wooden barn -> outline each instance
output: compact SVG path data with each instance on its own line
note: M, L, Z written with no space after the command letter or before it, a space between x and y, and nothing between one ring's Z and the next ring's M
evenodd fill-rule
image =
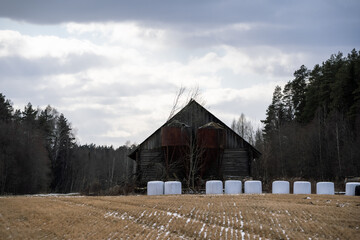
M183 182L188 181L191 176L199 181L209 179L240 179L251 176L251 163L253 159L258 157L262 154L252 146L235 132L202 106L192 99L187 105L140 144L128 157L136 161L136 171L137 181L139 185L144 185L147 181L158 180L178 180Z

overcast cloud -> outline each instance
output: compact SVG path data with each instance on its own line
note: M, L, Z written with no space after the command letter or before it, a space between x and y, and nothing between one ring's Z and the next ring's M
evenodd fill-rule
M293 78L293 72L303 64L310 68L340 51L346 54L354 48L360 49L360 1L354 1L214 1L97 1L93 0L39 1L1 0L0 5L0 92L13 101L15 108L22 108L29 102L42 108L49 104L65 114L76 130L79 143L121 146L128 140L139 143L166 121L176 92L182 86L188 87L199 86L208 109L227 124L243 113L256 124L265 117L266 108L270 103L275 85L283 85Z

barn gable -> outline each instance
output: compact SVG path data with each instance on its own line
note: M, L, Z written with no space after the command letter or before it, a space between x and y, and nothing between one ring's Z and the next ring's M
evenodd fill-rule
M205 176L213 175L216 171L223 179L237 178L250 176L250 168L251 160L258 157L262 154L242 138L230 128L202 106L192 99L188 104L140 144L129 156L131 158L137 162L137 173L139 182L143 182L162 179L167 177L169 178L167 170L169 166L169 147L164 148L164 144L162 138L162 129L166 128L170 123L177 122L188 128L191 136L196 136L198 130L206 124L213 123L221 127L225 137L224 144L219 151L211 152L207 155L211 156L215 153L220 157L219 166L214 165L205 167L206 171ZM181 154L181 148L173 149L170 145L171 157ZM187 166L179 164L176 168L183 168ZM169 177L179 177L175 175Z

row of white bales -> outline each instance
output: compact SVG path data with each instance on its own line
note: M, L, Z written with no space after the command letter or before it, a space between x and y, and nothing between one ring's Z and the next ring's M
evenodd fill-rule
M212 180L206 182L206 194L223 194L225 191L225 194L242 194L242 182L239 180L229 180L225 181L225 190L223 187L223 182L219 180ZM147 184L147 195L163 195L182 194L182 187L181 182L177 181L169 181L165 182L161 181L149 181ZM261 181L255 180L250 180L244 182L244 194L262 194L262 185ZM290 183L287 181L274 181L272 184L272 194L290 194ZM293 194L311 194L311 183L307 181L295 181L293 185ZM326 194L333 195L335 194L334 183L332 182L318 182L316 185L316 194ZM360 182L350 182L346 184L345 195L354 196L355 194L355 187L360 184Z

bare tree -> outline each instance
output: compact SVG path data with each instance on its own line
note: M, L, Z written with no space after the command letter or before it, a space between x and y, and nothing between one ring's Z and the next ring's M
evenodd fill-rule
M168 120L170 120L175 114L179 109L180 108L179 104L180 100L182 97L186 89L185 87L181 86L179 90L177 92L173 102L172 108L169 115Z
M189 89L185 87L181 86L177 92L176 93L168 119L169 120L174 116L176 112L181 109L192 100L196 100L200 105L204 106L205 102L201 95L200 89L199 89L198 85L197 85Z
M195 137L191 136L189 139L188 144L188 150L184 155L184 159L183 157L184 164L186 171L186 178L187 186L190 188L194 189L197 176L198 176L200 169L205 166L203 166L202 158L204 154L205 150L205 149L198 144Z
M172 163L171 168L181 166L185 168L185 178L186 184L188 188L195 188L196 183L196 179L202 166L202 157L204 153L204 149L196 143L196 137L190 134L189 138L187 141L187 146L183 150L182 157L178 160L181 162L175 163L177 162ZM168 121L181 109L192 100L196 100L200 105L204 106L205 102L201 95L199 87L195 86L188 89L188 88L181 86L179 90L176 93L170 113L168 119Z
M255 142L255 132L253 127L251 121L246 119L246 117L244 113L241 113L240 117L236 120L234 119L232 123L231 128L243 138L251 144L253 145Z

